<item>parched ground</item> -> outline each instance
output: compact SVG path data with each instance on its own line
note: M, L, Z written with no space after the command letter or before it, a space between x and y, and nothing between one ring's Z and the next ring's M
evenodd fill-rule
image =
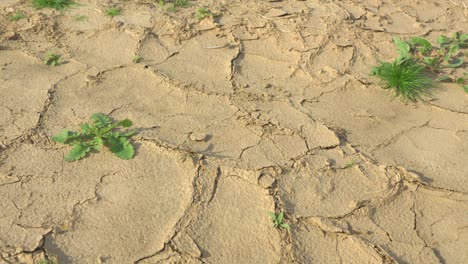
M0 0L0 263L37 263L44 258L57 256L59 263L357 263L468 263L468 97L458 85L441 84L432 99L425 103L407 104L393 99L368 72L379 61L396 57L391 37L426 36L433 40L439 35L468 30L468 10L462 1L429 0L409 1L376 0L192 1L191 6L172 13L151 0L106 1L84 0L67 12L33 9L29 0ZM133 140L138 153L133 160L121 161L106 150L78 162L69 163L62 160L69 148L52 142L51 137L65 128L75 129L95 112L105 113L116 119L131 118L138 132ZM284 212L291 231L272 229L268 211ZM63 55L65 63L50 68L42 62L48 51ZM221 17L199 21L193 15L203 4ZM112 19L103 13L110 5L122 8L122 14ZM28 17L15 22L8 18L19 10ZM142 56L142 63L131 62L134 55ZM75 16L88 17L80 22Z

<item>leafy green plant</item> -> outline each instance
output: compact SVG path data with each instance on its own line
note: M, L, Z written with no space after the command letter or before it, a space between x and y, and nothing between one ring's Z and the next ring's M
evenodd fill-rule
M468 80L466 72L463 77L451 76L452 69L460 67L464 65L464 55L460 50L468 47L468 34L463 34L456 32L450 37L442 35L437 38L438 47L434 45L426 39L419 37L412 37L406 41L394 36L394 41L399 55L393 63L382 63L373 69L372 73L380 78L389 86L396 83L400 87L404 87L398 95L405 96L410 95L408 99L413 100L421 99L420 93L428 92L431 83L426 79L428 74L435 76L437 81L453 81L459 84L463 87L464 91L468 93ZM396 80L399 72L402 79ZM414 78L415 81L408 82L409 78ZM413 85L404 85L404 83L410 83ZM421 85L425 87L418 87ZM411 72L411 74L406 73Z
M44 60L44 64L51 66L56 66L60 64L61 62L61 55L59 55L52 53L49 52L47 55L46 59Z
M75 2L71 0L32 0L33 6L38 9L46 8L50 8L58 10L64 10L70 8L73 4L74 6Z
M190 4L190 0L175 0L174 2L174 6L177 7L188 7Z
M358 163L354 160L351 160L351 161L346 164L345 163L344 169L347 169L352 167L356 165Z
M58 264L57 258L55 257L50 257L52 258L40 260L38 263L39 264Z
M196 14L195 15L196 18L200 20L204 19L208 17L213 17L214 15L210 10L204 7L198 9Z
M159 3L160 6L165 6L169 3L171 4L167 7L167 11L172 12L177 12L178 9L181 8L189 7L190 5L190 0L175 0L171 3L165 0L160 0Z
M395 97L401 96L405 100L416 101L422 99L423 96L430 95L432 84L432 79L426 75L424 66L411 60L399 61L397 58L393 63L386 62L382 62L379 66L375 67L372 73L381 79L385 89L393 90Z
M273 227L277 228L281 228L289 230L290 228L290 226L288 224L284 223L284 213L282 212L281 211L278 215L273 212L268 212L269 215L273 222Z
M84 15L75 15L74 17L73 15L73 18L75 21L79 21L80 22L88 20L88 17Z
M75 132L67 130L64 130L51 139L55 142L70 145L73 147L64 159L67 161L74 161L82 159L92 150L99 151L104 144L110 151L120 158L126 160L133 158L135 152L133 147L130 143L129 139L134 133L134 131L129 131L121 132L115 130L119 127L127 128L133 125L129 119L125 119L117 122L112 122L110 118L104 114L100 113L91 115L90 122L80 125L81 132Z
M121 14L121 9L119 8L108 8L105 13L106 13L107 16L114 17Z
M16 12L16 13L10 16L9 19L12 21L18 21L22 19L26 18L26 15L20 12Z
M141 62L142 61L142 57L138 56L140 55L136 55L132 58L132 62L137 63Z

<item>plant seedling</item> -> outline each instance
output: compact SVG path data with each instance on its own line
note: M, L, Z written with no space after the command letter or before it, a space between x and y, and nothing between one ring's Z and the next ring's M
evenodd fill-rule
M58 264L57 258L56 257L52 257L52 258L40 260L38 263L39 264Z
M210 10L204 7L198 9L196 14L195 15L196 18L200 20L204 19L208 17L213 17L214 15Z
M396 92L396 96L400 95L405 98L414 101L421 99L420 95L428 92L431 84L428 79L427 74L431 74L436 76L435 81L447 81L451 80L461 85L464 91L468 93L468 81L465 76L452 78L446 74L453 72L451 69L458 68L464 64L463 55L460 50L468 47L468 34L463 34L456 32L450 37L442 35L438 37L437 43L440 47L435 47L432 43L425 39L420 37L413 37L406 41L395 36L394 42L397 47L398 57L393 63L384 62L373 69L372 74L381 78L388 88L393 88Z
M129 119L125 119L117 122L112 122L110 118L104 114L100 113L91 115L90 122L80 125L81 131L79 132L64 130L51 139L55 142L70 145L73 147L65 157L65 161L76 161L82 159L92 150L99 151L104 144L110 151L120 158L126 160L133 158L135 152L133 147L130 143L129 138L133 135L135 131L126 131L124 132L116 131L116 128L120 127L127 128L133 125Z
M110 17L114 17L121 14L121 9L119 8L108 8L106 11L106 15Z
M139 55L135 55L132 59L132 62L137 63L141 62L142 60L142 59Z
M268 212L269 215L273 222L273 227L278 228L280 228L288 230L290 229L290 226L282 221L284 221L284 213L282 212L281 211L278 215L273 212Z
M352 167L356 165L357 164L355 160L351 160L351 161L347 163L344 167L344 169L347 169Z
M190 4L190 0L175 0L174 2L174 6L177 7L188 7Z
M432 79L426 76L425 69L423 65L416 63L410 60L399 61L397 58L393 63L385 62L381 62L381 64L373 69L372 74L375 75L381 79L385 89L393 90L395 97L401 96L405 100L416 101L422 99L422 95L430 95L432 84Z
M17 12L13 15L9 17L10 21L18 21L22 19L26 18L26 15L20 12Z
M82 22L87 20L88 18L87 16L83 15L75 15L74 17L73 15L73 19L76 21Z
M50 8L61 11L67 9L73 5L75 4L75 2L71 0L33 0L33 6L38 9L46 8Z
M51 66L56 66L60 64L61 62L61 55L59 55L52 53L49 52L45 60L44 59L44 64Z
M179 9L177 8L185 7L189 7L190 5L190 1L188 0L174 0L172 3L172 5L166 9L170 12L175 12ZM167 3L167 1L163 0L159 1L159 3L161 6L165 6Z

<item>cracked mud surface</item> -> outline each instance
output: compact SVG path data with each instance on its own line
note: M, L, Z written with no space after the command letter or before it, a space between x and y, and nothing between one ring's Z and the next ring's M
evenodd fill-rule
M379 60L389 60L395 56L391 36L426 36L434 40L438 35L468 29L468 12L461 1L397 1L375 0L347 1L193 1L192 6L171 14L151 1L113 1L124 12L115 18L106 17L103 12L112 1L82 0L68 12L32 9L29 1L3 0L0 4L0 257L0 263L37 263L44 257L58 256L59 263L434 263L468 263L468 96L456 85L443 84L429 103L407 104L392 99L368 73ZM50 138L64 128L75 128L95 112L105 113L116 119L131 118L139 133L133 138L138 153L133 160L123 161L104 151L72 164L62 160L69 148L53 143ZM267 211L285 212L291 231L273 229ZM198 22L192 15L203 4L222 16ZM42 60L48 51L63 55L64 63L54 68L43 65ZM29 18L13 22L7 18L19 10ZM131 63L135 53L143 58L141 63ZM75 15L88 16L86 21L75 21Z

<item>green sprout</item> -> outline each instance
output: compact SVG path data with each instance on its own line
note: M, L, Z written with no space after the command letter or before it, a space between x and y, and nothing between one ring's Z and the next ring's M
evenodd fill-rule
M399 55L392 63L386 62L382 62L372 70L372 74L380 78L386 87L394 90L396 96L400 96L411 101L416 101L422 99L422 96L430 94L430 90L433 83L429 75L436 76L435 81L446 81L450 80L461 85L464 91L468 93L468 80L466 72L461 76L450 77L449 74L453 72L452 69L460 67L464 65L463 54L460 50L468 47L468 34L463 34L456 32L450 37L442 35L438 37L437 41L438 47L434 46L430 41L420 37L413 37L406 41L394 36L394 41Z
M53 9L62 11L71 7L71 6L75 4L75 2L71 0L33 0L32 2L34 7L38 9L47 8L51 8Z
M12 21L18 21L22 19L26 18L26 15L20 12L16 12L15 14L9 17L9 20Z
M114 17L121 14L121 9L119 8L108 8L105 13L106 13L106 15L110 17Z
M46 59L44 60L44 64L51 66L56 66L60 64L61 62L61 55L59 55L52 53L49 52L47 55Z
M354 160L351 160L351 161L346 164L345 163L344 169L347 169L352 167L356 165L358 163Z
M75 21L79 21L80 22L88 20L88 17L84 15L75 15L74 17L73 15L73 18Z
M200 20L204 19L208 17L213 17L214 15L210 10L204 7L198 9L196 14L195 15L196 18Z
M281 211L278 215L273 212L268 212L269 215L273 222L273 227L277 228L281 228L289 230L290 228L290 226L282 221L284 221L284 213L282 212Z
M386 62L382 62L379 66L375 67L372 73L381 79L385 89L393 90L395 97L401 96L404 100L417 101L424 98L421 97L430 94L432 87L432 79L426 75L424 66L411 60L402 61L396 60L392 63Z
M104 114L100 113L91 115L90 122L86 123L80 125L81 132L75 132L67 130L64 130L51 139L55 142L70 145L73 147L65 157L65 161L76 161L82 159L91 151L99 151L104 144L110 151L120 158L126 160L133 158L135 152L133 147L130 143L129 139L136 131L127 131L123 132L114 130L119 127L127 128L133 125L129 119L125 119L117 122L112 122L110 118Z
M142 57L138 56L140 55L136 55L132 58L132 62L137 63L141 62L142 61Z

